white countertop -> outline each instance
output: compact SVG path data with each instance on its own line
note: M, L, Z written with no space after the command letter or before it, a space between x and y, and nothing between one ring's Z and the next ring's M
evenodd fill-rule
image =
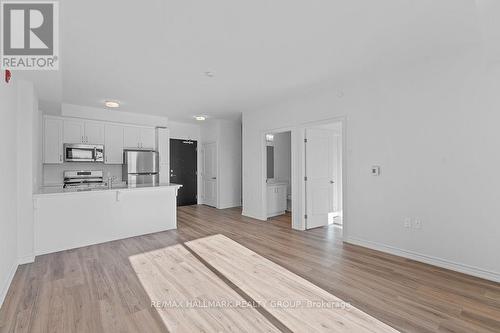
M277 186L288 185L288 182L287 181L283 181L275 180L277 181L272 180L274 181L269 181L265 184L268 186Z
M34 193L34 197L44 196L51 195L62 195L79 194L95 192L124 191L130 191L153 190L157 190L169 188L173 188L177 189L183 186L182 185L171 183L164 183L162 184L152 184L131 186L123 185L118 185L111 188L104 187L104 188L83 189L65 188L61 186L49 186L40 188L37 193Z

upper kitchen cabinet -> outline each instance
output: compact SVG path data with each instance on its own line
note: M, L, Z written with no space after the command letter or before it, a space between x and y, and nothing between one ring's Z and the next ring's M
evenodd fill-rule
M93 144L104 144L105 138L105 125L102 123L97 122L85 121L84 126L85 131L84 136L86 140L86 143Z
M44 125L43 154L43 159L44 163L49 164L56 164L63 163L63 120L58 118L48 117L44 117Z
M155 129L153 128L141 128L141 148L150 149L155 149Z
M140 148L140 138L141 134L140 132L140 128L138 127L125 126L124 129L124 133L123 137L124 143L124 148Z
M155 132L154 128L150 128L130 126L126 126L124 129L124 147L127 148L152 149L156 148L155 147Z
M123 164L124 133L124 127L119 125L105 124L105 138L104 143L105 149L104 153L105 159L105 164Z
M64 119L63 139L64 143L68 143L73 144L77 143L88 144L104 144L104 124L102 123L90 121L86 121L75 119Z
M63 142L71 144L80 143L85 143L84 132L85 130L84 121L78 120L68 119L64 119L63 138Z

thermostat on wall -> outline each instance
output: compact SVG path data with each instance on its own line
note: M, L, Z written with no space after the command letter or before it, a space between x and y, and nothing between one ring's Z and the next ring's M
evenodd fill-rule
M380 176L380 166L372 166L371 168L371 172L372 176Z

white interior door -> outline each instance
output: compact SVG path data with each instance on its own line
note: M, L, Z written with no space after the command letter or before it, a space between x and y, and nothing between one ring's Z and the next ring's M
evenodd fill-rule
M216 143L203 144L202 156L203 155L202 162L202 181L203 187L202 192L203 194L202 199L204 204L215 207L217 206L217 154Z
M333 197L334 195L333 204L333 217L341 216L342 206L341 197L342 199L341 179L342 181L342 143L340 134L335 134L333 138L333 169L334 167L333 176L333 182L334 180L333 189ZM339 222L340 220L336 221Z
M306 129L306 153L305 157L306 177L306 212L307 216L306 223L306 228L309 229L328 225L331 222L334 208L334 186L335 182L334 177L334 135L333 131L324 129L312 129Z

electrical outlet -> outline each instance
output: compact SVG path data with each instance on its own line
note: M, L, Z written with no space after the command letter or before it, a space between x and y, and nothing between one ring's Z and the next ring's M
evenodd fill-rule
M414 224L414 228L417 229L422 229L422 221L419 219L415 219Z
M380 166L376 166L376 165L371 167L371 175L374 176L380 176Z
M411 227L411 219L408 217L404 219L404 227L408 229L412 228Z

